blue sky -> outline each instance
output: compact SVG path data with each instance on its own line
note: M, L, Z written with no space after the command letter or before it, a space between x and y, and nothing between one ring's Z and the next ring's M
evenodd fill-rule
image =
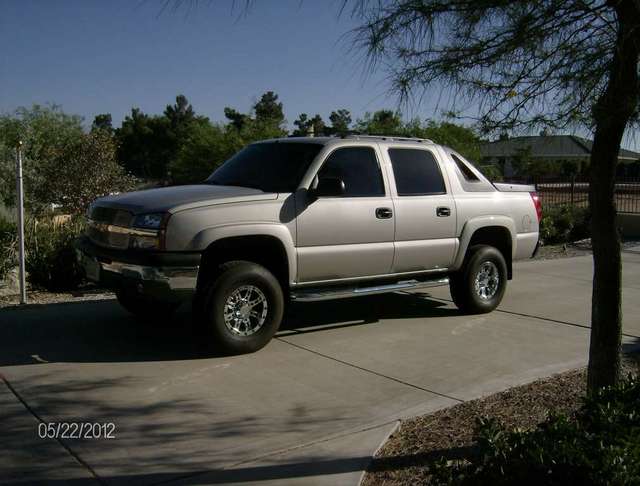
M65 111L82 115L89 125L96 113L112 112L115 126L135 106L148 113L159 113L181 93L187 95L197 112L215 120L222 120L225 105L247 112L262 92L272 90L280 95L290 127L300 112L321 114L326 120L333 109L343 108L351 109L354 119L367 111L398 107L398 100L391 96L383 73L366 74L361 52L351 50L345 34L356 25L347 12L339 16L341 0L255 0L249 15L242 15L243 0L226 0L184 1L185 5L176 11L161 8L165 0L68 0L62 1L4 0L0 22L0 112L9 112L20 106L49 103L61 104ZM408 112L405 117L437 118L447 103L438 104L438 92ZM637 140L626 140L624 146L638 150L640 145Z
M357 115L385 107L396 108L397 100L388 98L383 76L365 76L360 53L349 52L349 45L342 37L354 24L349 15L338 16L340 1L257 1L249 15L242 16L238 6L232 11L233 2L200 0L196 10L184 7L176 12L168 9L161 13L162 1L26 1L4 1L0 20L0 111L6 112L21 106L49 102L60 104L67 111L81 114L90 122L96 113L111 112L116 125L134 105L146 112L158 113L180 93L185 94L198 112L217 120L223 119L223 108L230 105L246 112L263 91L272 90L280 95L290 125L300 112L327 116L333 109L345 107Z

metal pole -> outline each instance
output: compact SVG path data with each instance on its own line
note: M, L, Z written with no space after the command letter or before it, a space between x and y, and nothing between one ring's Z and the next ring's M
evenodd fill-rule
M22 142L18 141L16 148L16 171L17 175L16 179L17 199L18 227L19 262L20 296L20 303L25 304L27 300L26 291L25 257L24 242L24 205L23 184L22 161Z

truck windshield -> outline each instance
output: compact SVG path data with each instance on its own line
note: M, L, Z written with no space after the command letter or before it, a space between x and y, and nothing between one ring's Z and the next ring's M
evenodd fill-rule
M322 144L313 143L273 142L271 143L258 143L247 146L228 160L209 177L206 182L210 184L235 186L255 188L267 192L294 192L310 164L322 148Z

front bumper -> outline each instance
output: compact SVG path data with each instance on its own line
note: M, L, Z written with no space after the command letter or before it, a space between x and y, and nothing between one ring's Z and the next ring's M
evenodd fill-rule
M84 237L76 242L76 253L78 261L83 268L88 279L104 287L114 289L123 289L168 301L179 301L191 297L195 291L201 254L197 253L167 252L157 252L107 249L94 244L88 238Z

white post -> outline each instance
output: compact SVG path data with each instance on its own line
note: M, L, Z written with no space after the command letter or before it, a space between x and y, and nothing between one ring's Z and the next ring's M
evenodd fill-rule
M18 225L19 264L20 294L20 303L25 304L27 300L26 291L25 259L24 240L24 205L23 184L22 161L22 143L20 140L16 147L16 171L17 175L16 179L17 201Z

